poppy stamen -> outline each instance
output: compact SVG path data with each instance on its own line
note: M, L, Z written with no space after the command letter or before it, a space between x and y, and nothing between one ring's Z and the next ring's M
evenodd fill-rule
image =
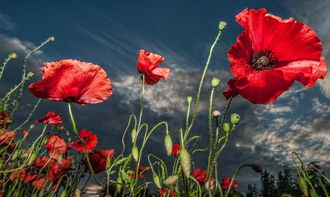
M274 53L269 50L263 51L262 50L254 54L251 60L251 63L254 70L259 71L266 70L270 70L274 68L277 65L278 61L274 54Z

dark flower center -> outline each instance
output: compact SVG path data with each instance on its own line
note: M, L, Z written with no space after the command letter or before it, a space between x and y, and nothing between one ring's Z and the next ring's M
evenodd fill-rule
M65 99L63 100L66 102L70 102L68 103L73 102L77 99L73 96L70 96Z
M278 61L275 55L272 51L268 50L265 51L261 50L261 51L254 53L251 59L251 63L253 67L254 70L259 71L266 70L270 70L274 68L277 65Z

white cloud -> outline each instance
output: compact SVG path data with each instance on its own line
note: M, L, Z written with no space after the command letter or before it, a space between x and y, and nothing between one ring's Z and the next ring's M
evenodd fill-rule
M8 16L1 13L0 14L0 28L2 29L9 30L13 29L16 25L12 22Z

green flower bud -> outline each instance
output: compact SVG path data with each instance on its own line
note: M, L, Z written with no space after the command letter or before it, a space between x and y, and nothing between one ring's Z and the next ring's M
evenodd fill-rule
M81 192L79 188L76 188L74 192L74 197L81 197Z
M17 159L21 154L21 149L16 149L12 155L11 160L13 161Z
M179 155L180 162L183 170L184 175L188 178L190 177L191 165L191 159L189 153L186 149L181 149Z
M220 31L224 30L225 26L226 28L227 23L223 21L220 21L219 25L219 29Z
M190 96L187 97L187 102L190 103L192 102L192 97Z
M4 164L4 162L1 158L0 161L0 168L1 170Z
M179 177L176 175L171 175L173 176L169 176L164 182L164 184L168 185L172 185L176 183Z
M28 161L28 165L31 165L35 160L37 156L37 153L33 152L32 153Z
M131 133L131 140L133 144L136 142L137 136L137 130L134 128Z
M120 193L122 188L122 180L120 176L117 178L116 184L116 188L118 193Z
M223 130L226 132L230 132L230 128L231 130L230 125L228 122L227 123L226 121L223 125Z
M132 148L132 154L133 158L137 163L139 155L139 151L137 147L137 146L134 145Z
M215 88L220 84L220 80L216 78L213 78L211 82L212 87Z
M233 113L232 115L231 113L231 117L230 120L231 118L231 123L234 124L238 124L240 121L240 117L237 113Z
M61 192L60 197L66 197L67 195L67 190L65 189Z
M153 173L153 181L157 187L157 188L161 189L161 185L159 176L155 173Z
M302 176L299 176L298 181L299 187L302 193L306 196L308 196L308 188L307 184Z
M167 155L170 156L172 152L172 144L173 146L172 140L169 134L166 134L164 140L165 147L167 152Z

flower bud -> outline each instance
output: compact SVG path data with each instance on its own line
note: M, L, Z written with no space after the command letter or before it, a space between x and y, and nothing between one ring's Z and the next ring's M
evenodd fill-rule
M4 162L1 158L0 161L0 168L1 170L4 164Z
M205 188L210 191L211 191L215 189L215 181L213 177L210 177L208 181L205 183Z
M81 197L81 192L79 188L76 188L74 192L74 197Z
M159 176L155 173L153 173L153 181L157 187L157 188L161 189L161 185Z
M261 168L261 166L254 164L250 165L250 166L255 172L260 173L264 170Z
M12 155L11 160L13 161L17 159L21 154L21 149L16 149Z
M67 195L67 190L65 189L60 193L60 197L66 197Z
M181 149L179 155L180 162L183 170L184 175L188 178L190 177L191 165L191 161L189 153L186 149Z
M220 80L216 78L213 78L211 82L212 87L215 88L220 84Z
M308 196L308 188L307 184L302 176L299 176L298 181L299 187L302 193L306 196Z
M8 56L11 56L9 57L14 59L17 58L17 54L15 53L12 53Z
M172 144L173 146L172 140L169 134L166 134L164 140L165 147L167 152L167 155L170 156L172 152Z
M54 36L50 36L52 37L49 37L50 42L51 41L55 41L55 37Z
M169 176L164 182L164 184L168 185L172 185L176 183L178 179L178 176L176 175L171 175L173 176Z
M231 113L231 117L230 120L231 118L231 123L234 124L238 124L240 121L240 117L237 113L233 113L232 115Z
M226 132L230 132L230 124L227 122L226 121L223 125L223 130Z
M137 130L134 128L131 133L131 140L133 144L136 142L137 136Z
M219 29L220 31L224 30L225 26L226 28L227 23L223 21L220 21L219 25Z
M28 165L31 165L35 160L37 156L37 153L33 152L32 153L28 161Z
M213 111L212 116L215 118L219 118L221 116L221 112L216 110L217 111Z
M122 180L120 176L117 178L116 184L116 188L118 193L120 193L122 188Z
M192 97L190 96L187 97L187 102L190 103L192 102Z
M310 197L317 197L318 195L316 193L316 191L315 193L312 189L310 192Z
M139 151L137 147L137 146L134 145L132 148L132 154L133 158L137 163L139 155Z

